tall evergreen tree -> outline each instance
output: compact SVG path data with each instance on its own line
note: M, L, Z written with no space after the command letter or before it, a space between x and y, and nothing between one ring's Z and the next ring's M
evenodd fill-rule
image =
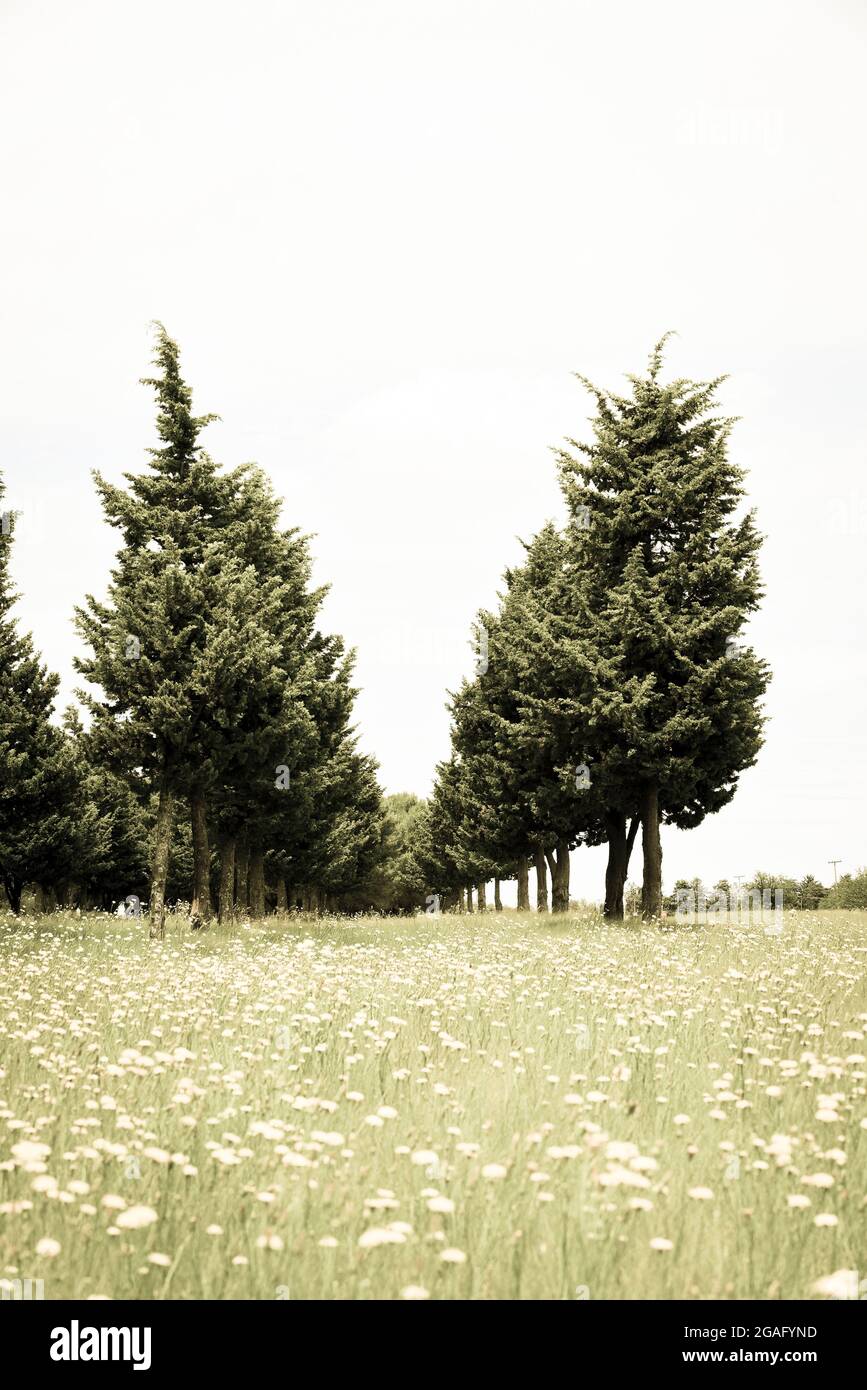
M236 688L244 653L226 643L223 625L242 599L230 592L233 585L246 592L244 542L253 545L263 524L261 497L245 468L222 473L199 444L199 434L215 415L194 416L191 393L181 375L178 348L158 324L155 360L160 374L143 380L156 390L160 447L151 448L148 472L124 475L128 488L117 487L94 475L108 521L120 531L123 541L105 604L88 595L86 606L77 610L77 624L93 655L77 662L78 671L104 692L102 700L90 694L81 696L92 714L92 736L99 748L98 761L127 776L144 778L158 796L150 880L150 910L153 935L163 933L166 882L175 802L188 794L193 824L194 899L206 912L209 863L203 781L211 771L202 741L223 689ZM272 601L260 588L253 610Z
M645 377L630 376L631 395L622 396L587 385L597 401L593 443L559 451L561 479L570 514L566 573L572 576L571 597L563 604L581 666L592 665L594 693L588 722L600 765L601 785L611 811L641 817L644 863L643 914L654 918L661 910L661 820L687 829L732 800L741 772L753 764L762 740L761 698L769 678L768 666L740 641L742 627L762 597L757 558L761 542L752 512L735 517L744 495L743 470L729 459L728 446L733 420L717 414L716 393L724 377L707 383L660 380L664 339L654 347Z
M461 758L466 809L464 837L495 864L510 864L518 879L519 908L529 907L526 886L528 857L537 867L537 906L545 911L547 870L551 873L553 910L567 912L569 903L570 850L581 844L596 843L604 834L597 792L588 766L587 679L576 680L575 653L563 651L573 634L554 597L564 570L564 541L554 525L548 523L526 548L526 563L508 572L498 614L480 613L479 628L485 632L487 659L474 681L466 682L452 703L454 746ZM568 667L573 680L563 680Z
M90 829L71 869L69 881L61 886L62 894L69 905L96 906L106 910L131 896L145 901L148 889L148 862L152 821L146 801L146 790L92 760L93 749L77 709L70 707L64 713L63 724L76 765L81 791L83 824Z
M0 880L13 913L20 913L22 892L26 884L54 885L69 875L95 832L94 818L83 803L79 770L71 744L52 720L59 679L38 659L30 635L20 632L11 612L17 596L11 588L9 566L15 519L8 513L9 520L0 530ZM0 503L5 491L0 477Z

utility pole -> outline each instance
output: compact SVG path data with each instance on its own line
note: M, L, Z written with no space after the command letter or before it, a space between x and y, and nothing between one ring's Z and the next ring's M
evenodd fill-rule
M843 860L839 859L834 859L828 862L834 866L834 880L835 886L837 883L837 865Z

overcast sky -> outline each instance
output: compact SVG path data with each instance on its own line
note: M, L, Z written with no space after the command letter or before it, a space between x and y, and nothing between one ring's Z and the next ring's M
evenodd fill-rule
M577 370L616 388L671 328L670 372L698 377L730 372L722 402L742 419L732 440L764 533L765 604L750 636L774 669L766 747L729 808L688 834L663 829L664 876L730 877L762 868L824 877L865 863L865 583L867 488L865 481L865 97L867 10L861 0L581 3L577 0L293 0L0 3L2 413L0 455L9 505L22 511L13 561L22 617L69 698L74 687L72 607L86 591L103 592L116 543L98 508L89 472L139 469L154 438L152 394L137 381L150 367L149 321L159 317L179 341L196 408L222 415L205 436L210 453L227 464L258 460L285 499L284 520L315 533L316 579L332 583L326 621L358 649L358 724L387 791L428 792L435 763L449 751L445 695L472 666L467 633L476 608L493 603L503 569L545 519L564 515L550 449L566 435L586 439L592 403L571 374ZM573 855L573 895L600 896L604 848Z

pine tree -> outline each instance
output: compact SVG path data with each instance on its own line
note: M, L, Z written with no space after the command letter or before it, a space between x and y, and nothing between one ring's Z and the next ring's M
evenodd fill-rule
M181 794L189 795L194 830L194 901L205 899L210 861L200 778L202 763L200 737L222 684L235 678L234 656L220 639L220 621L233 602L226 589L230 583L244 584L244 555L238 553L239 541L257 529L244 504L252 494L245 468L223 474L198 443L201 430L216 416L192 414L190 390L180 373L178 348L158 324L155 360L160 375L143 380L157 392L159 448L151 448L149 472L125 475L126 490L94 475L107 518L121 533L123 541L105 604L88 595L86 606L77 610L77 626L94 654L76 663L78 669L105 697L81 696L93 718L92 735L100 762L130 778L142 778L158 795L151 870L150 905L152 934L162 935L174 807Z
M13 913L20 913L22 892L29 882L51 887L70 875L93 830L92 816L85 816L79 772L71 745L51 719L60 678L48 671L35 653L30 635L20 633L11 613L17 597L10 586L9 565L14 529L14 517L0 531L0 770L0 880ZM5 492L0 478L0 502Z
M354 652L345 653L341 638L315 633L309 644L306 663L297 676L298 695L289 705L281 763L286 783L269 788L260 805L263 821L260 840L270 850L269 861L284 885L283 896L297 897L317 911L327 895L338 896L362 881L378 859L383 833L383 810L374 761L358 752L351 720L356 692L351 683Z
M412 847L412 855L416 872L428 891L426 895L426 906L431 907L437 900L442 910L455 902L464 903L467 880L465 868L454 857L454 846L455 829L441 781L438 776L431 795L415 823ZM467 910L472 910L470 893Z
M727 455L733 420L716 414L716 394L721 382L659 381L665 338L654 347L646 377L629 376L632 392L627 398L587 385L597 401L593 443L559 451L561 479L570 514L566 573L572 576L572 598L561 605L574 640L593 669L589 730L600 764L600 790L611 814L640 816L644 859L643 914L658 917L661 907L661 820L688 829L732 799L741 772L753 764L762 741L761 697L769 679L768 667L740 639L741 629L762 597L757 558L761 542L752 513L734 517L744 495L743 472Z
M83 833L69 881L63 885L65 899L70 905L97 906L105 910L132 896L141 901L146 900L151 818L143 799L144 787L136 787L104 766L92 761L93 749L78 712L73 706L64 712L63 724L76 765L81 791L81 809Z
M466 682L452 704L454 745L464 769L467 838L499 865L511 863L518 879L519 908L527 907L527 858L533 858L537 871L537 907L547 909L546 869L551 873L553 911L567 912L569 903L570 850L581 844L597 843L604 833L597 793L590 771L589 736L586 717L587 672L581 673L575 659L578 644L563 648L574 636L556 598L564 570L564 542L556 527L549 522L526 548L526 561L520 568L508 571L498 614L482 613L478 622L486 637L487 661L473 682Z

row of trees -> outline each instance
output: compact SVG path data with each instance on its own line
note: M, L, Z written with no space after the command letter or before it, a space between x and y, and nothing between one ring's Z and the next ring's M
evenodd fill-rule
M690 829L731 801L741 773L754 763L762 741L761 699L769 680L768 666L739 637L760 600L759 537L752 512L738 516L744 495L743 472L728 456L732 420L717 412L716 393L722 381L660 380L665 338L654 347L645 376L630 376L627 396L603 390L580 378L597 402L591 443L568 442L556 455L568 521L560 528L549 522L526 546L524 564L506 572L498 609L480 612L475 625L476 671L451 698L452 752L438 768L433 795L417 829L417 859L428 885L448 902L493 878L517 878L518 907L528 908L528 869L535 863L540 906L546 910L549 872L555 912L568 909L570 850L606 842L605 916L621 919L631 851L641 828L643 869L641 910L650 919L662 911L661 823Z
M34 881L55 897L81 892L97 901L136 892L146 873L152 932L161 936L179 816L189 822L191 912L200 923L211 917L214 888L223 919L239 904L258 914L265 910L267 876L277 904L315 906L355 889L381 858L385 823L375 763L359 751L351 721L353 652L317 626L325 589L312 586L308 537L279 525L279 505L264 474L254 465L222 470L200 445L200 433L215 416L195 416L174 340L157 324L155 375L144 382L156 391L159 446L150 449L147 471L124 475L126 487L93 475L106 517L122 541L105 600L88 596L75 621L88 651L75 664L89 687L78 694L89 720L69 711L63 728L51 722L58 684L13 622L8 565L15 515L5 512L0 555L0 876L10 907L19 911L23 886Z
M105 907L131 894L149 899L153 933L163 933L166 900L190 900L194 920L281 908L411 911L433 897L444 908L486 907L486 885L516 879L518 909L529 909L530 869L535 868L538 909L568 910L570 853L580 845L608 844L604 914L621 919L632 849L642 831L642 915L655 918L663 910L660 825L694 826L729 802L761 745L767 667L739 635L761 598L754 514L741 514L743 474L727 455L732 420L717 412L720 381L660 380L665 339L655 346L645 376L631 376L626 396L587 385L596 402L592 441L556 450L567 524L548 523L526 544L523 564L507 571L497 610L480 612L475 623L476 670L451 697L452 748L427 803L407 793L382 800L373 761L359 752L352 724L352 653L319 626L325 589L312 586L308 537L279 525L279 503L259 467L219 468L199 441L212 416L195 416L175 344L158 324L154 376L159 441L144 472L124 474L125 487L93 475L106 517L122 541L105 599L88 596L75 618L87 651L76 664L88 687L79 694L87 719L70 709L59 726L53 718L58 683L13 621L9 563L15 514L4 511L0 547L0 882L15 912L26 884L39 884L44 903L78 901ZM782 886L787 905L861 905L862 880L846 878L830 893L810 877L799 883L761 874L753 887Z
M792 876L758 871L749 878L733 883L727 879L718 880L711 886L706 885L699 879L679 879L665 902L667 911L674 911L677 905L679 891L686 890L692 894L692 902L709 904L723 894L728 904L735 904L745 895L769 895L769 901L774 902L778 897L785 909L801 909L814 911L820 907L841 905L834 895L836 890L830 890L810 873L798 880Z

